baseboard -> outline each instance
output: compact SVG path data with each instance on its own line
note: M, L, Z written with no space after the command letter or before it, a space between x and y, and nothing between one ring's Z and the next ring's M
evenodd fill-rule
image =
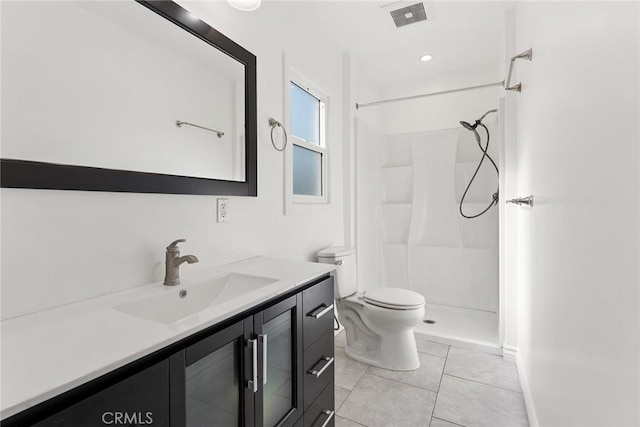
M524 364L522 358L522 354L515 349L515 359L519 378L528 418L529 423L530 427L539 427L539 425L537 417L529 384L528 378L524 369Z
M503 351L503 359L507 361L517 363L517 349L518 348L506 345L502 347Z

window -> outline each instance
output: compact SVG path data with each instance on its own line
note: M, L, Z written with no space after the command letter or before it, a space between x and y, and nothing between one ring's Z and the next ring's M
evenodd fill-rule
M295 203L323 203L327 201L326 153L325 138L325 120L326 114L325 101L321 95L296 81L289 81L290 97L290 121L292 153L291 160L292 196L291 201Z

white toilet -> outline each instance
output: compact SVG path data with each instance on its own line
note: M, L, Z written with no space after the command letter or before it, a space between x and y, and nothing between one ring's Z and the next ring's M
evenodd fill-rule
M357 275L354 249L349 247L331 247L318 252L318 260L322 263L337 264L337 269L334 276L334 289L339 320L344 325L347 345L345 350L347 355L354 359L382 368L399 371L416 370L420 365L413 329L422 319L425 312L425 300L422 295L409 290L389 287L374 288L363 292L357 292Z

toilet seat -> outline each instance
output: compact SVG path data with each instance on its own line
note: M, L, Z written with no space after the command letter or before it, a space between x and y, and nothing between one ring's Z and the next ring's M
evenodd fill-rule
M410 310L422 308L425 304L424 296L416 292L400 288L382 287L368 290L363 293L363 299L366 303L383 308L398 310Z

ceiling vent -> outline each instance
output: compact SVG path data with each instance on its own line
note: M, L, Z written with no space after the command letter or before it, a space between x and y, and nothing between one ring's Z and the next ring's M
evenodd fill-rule
M422 2L418 3L390 11L391 16L397 28L403 27L407 25L427 20L427 15L424 6Z

